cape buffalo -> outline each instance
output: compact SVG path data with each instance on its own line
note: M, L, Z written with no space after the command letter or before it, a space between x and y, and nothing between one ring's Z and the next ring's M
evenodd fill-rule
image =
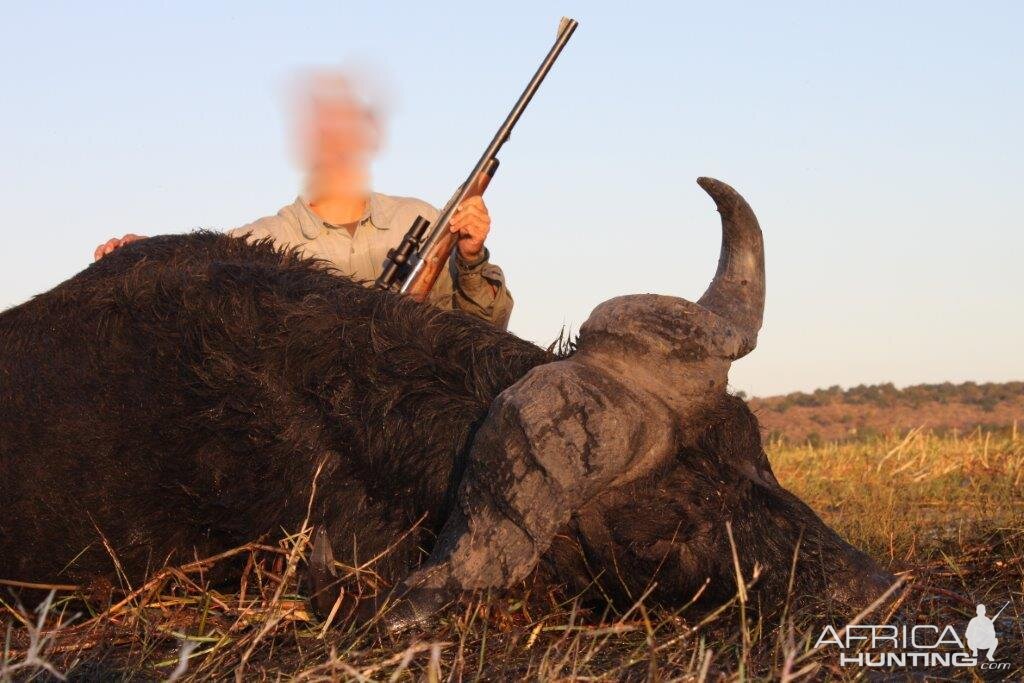
M725 392L730 363L753 350L761 323L765 289L762 236L750 207L729 185L702 177L723 218L723 244L717 274L698 303L661 295L627 295L600 304L582 327L572 352L556 355L459 312L442 312L393 293L367 289L287 250L207 232L153 238L122 248L57 287L0 315L0 579L86 583L115 573L113 554L130 582L165 563L205 556L301 525L319 468L310 521L321 530L313 553L314 577L331 555L350 565L383 554L374 569L404 596L390 617L395 627L417 622L460 591L513 585L539 566L569 586L597 585L614 600L629 601L651 586L650 601L681 605L706 584L704 599L719 600L736 592L732 544L746 577L760 566L762 596L783 599L794 561L796 595L827 594L855 606L887 588L893 578L844 541L776 480L761 444L758 423L743 401Z

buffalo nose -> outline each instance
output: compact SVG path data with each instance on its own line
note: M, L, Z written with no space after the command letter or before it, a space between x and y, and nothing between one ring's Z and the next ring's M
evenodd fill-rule
M870 557L855 549L850 548L844 555L844 561L830 580L829 592L832 599L858 611L869 606L893 587L898 582L897 578L877 565ZM889 596L890 601L895 596L895 592Z

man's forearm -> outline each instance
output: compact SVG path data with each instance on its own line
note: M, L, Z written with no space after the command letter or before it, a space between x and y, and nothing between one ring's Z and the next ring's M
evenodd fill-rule
M467 262L455 253L452 258L453 307L485 320L503 329L507 328L513 305L513 300L506 284L504 275L500 267L490 262L486 248L480 258L472 262Z

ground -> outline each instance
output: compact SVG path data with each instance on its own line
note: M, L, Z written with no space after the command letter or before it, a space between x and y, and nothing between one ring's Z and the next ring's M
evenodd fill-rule
M372 634L325 628L311 619L293 581L306 538L298 533L290 544L272 548L253 544L233 552L248 559L244 583L233 594L204 589L204 572L223 557L164 572L127 595L115 593L105 611L73 617L68 594L58 591L45 614L24 614L7 601L1 607L0 623L8 636L0 656L0 678L45 680L59 673L78 680L204 680L222 678L241 680L505 680L509 679L662 680L849 680L866 677L865 669L841 666L835 645L814 648L822 628L822 614L789 608L769 621L756 620L741 594L713 614L669 613L646 608L641 600L625 614L581 609L578 602L554 589L525 588L512 595L466 601L430 631L381 640ZM952 625L960 637L978 602L988 605L990 615L1009 602L997 621L999 669L935 667L877 669L871 679L898 680L950 679L1021 680L1024 667L1024 438L1008 431L939 437L921 429L909 433L838 444L792 446L775 441L768 451L779 479L842 534L910 583L891 619L894 623ZM861 623L887 623L891 608ZM360 569L372 579L372 567Z

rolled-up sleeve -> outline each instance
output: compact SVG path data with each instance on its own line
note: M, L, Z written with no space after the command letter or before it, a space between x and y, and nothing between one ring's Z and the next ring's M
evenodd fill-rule
M504 274L500 267L490 262L487 249L478 261L471 263L466 262L453 251L448 268L442 273L431 292L428 302L437 307L448 310L455 309L463 311L506 330L513 307L513 300L506 284Z
M486 320L503 329L507 328L513 305L513 300L506 284L504 273L500 267L490 262L489 251L485 248L484 253L478 261L471 263L464 261L457 253L453 253L451 264L454 286L454 307Z

